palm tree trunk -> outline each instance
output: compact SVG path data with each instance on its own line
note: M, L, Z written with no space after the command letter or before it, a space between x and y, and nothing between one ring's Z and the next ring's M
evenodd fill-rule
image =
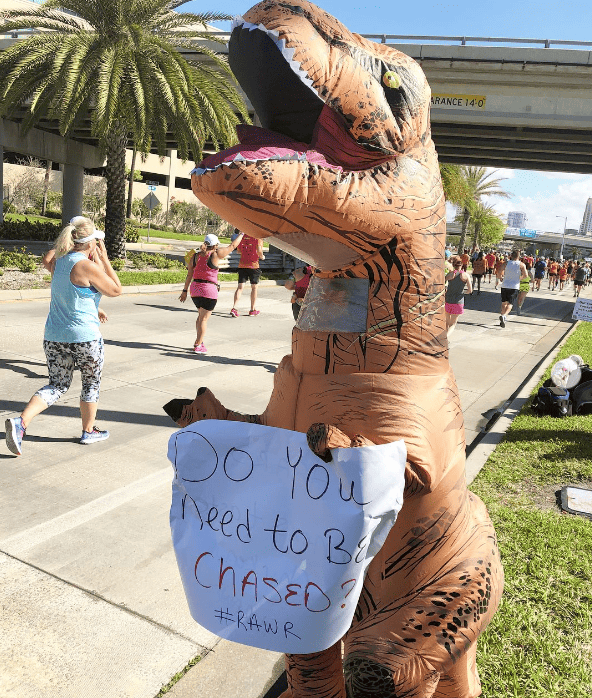
M473 247L477 247L480 243L481 224L478 220L475 223L474 237L473 242Z
M461 228L461 233L459 241L458 250L458 254L463 254L465 246L466 236L469 222L470 218L470 213L469 208L465 206L463 210L463 216Z
M135 145L134 146L132 157L129 179L127 200L126 215L127 219L131 218L133 187L135 166L137 151Z
M43 194L42 206L41 211L41 216L45 216L47 207L47 202L49 185L50 175L52 168L53 164L51 160L46 160L46 169L44 177Z
M125 184L126 180L125 173L125 155L127 143L127 133L124 125L117 124L107 139L107 158L105 175L107 187L106 198L105 233L105 245L110 258L125 258Z

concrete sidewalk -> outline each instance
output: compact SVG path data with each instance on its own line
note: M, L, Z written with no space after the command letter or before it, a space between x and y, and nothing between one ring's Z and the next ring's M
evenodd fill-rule
M247 413L261 412L268 402L275 370L282 356L290 351L291 312L288 293L280 286L261 287L258 317L229 316L235 284L225 284L207 332L208 355L196 356L190 350L194 337L195 308L178 303L178 288L103 300L110 321L102 328L106 346L106 362L97 424L111 431L111 439L86 448L79 445L78 377L67 397L32 422L19 459L9 454L0 432L0 583L3 613L0 622L0 695L15 698L151 698L196 656L203 657L170 691L171 698L255 697L264 695L284 668L280 655L226 643L196 624L189 615L171 545L168 518L172 469L166 458L167 441L175 428L161 408L171 397L192 397L199 385L208 385L225 405ZM470 452L466 470L472 478L497 442L527 388L571 327L572 288L561 293L541 292L528 296L522 317L514 317L505 329L498 327L499 293L485 283L482 295L467 298L467 310L452 338L450 356L461 394ZM18 414L33 392L45 383L46 370L41 338L49 300L0 301L0 415L3 419ZM248 294L241 299L239 310L248 310Z

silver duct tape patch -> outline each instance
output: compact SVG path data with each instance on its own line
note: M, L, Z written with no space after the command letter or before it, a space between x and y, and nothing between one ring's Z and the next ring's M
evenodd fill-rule
M324 279L312 277L296 326L301 330L310 331L355 333L364 333L367 329L367 319L369 284L369 279L352 279L348 278Z

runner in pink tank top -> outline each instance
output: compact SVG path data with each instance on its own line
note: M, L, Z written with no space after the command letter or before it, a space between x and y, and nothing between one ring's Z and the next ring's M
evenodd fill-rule
M185 303L189 289L192 300L198 311L198 316L196 322L196 338L193 348L194 353L206 354L207 350L203 342L205 337L208 321L217 302L219 287L218 281L219 261L228 256L241 243L242 233L227 247L219 247L219 241L217 236L212 234L205 235L204 243L189 263L187 276L179 300Z
M194 263L193 276L189 291L190 296L193 298L200 297L215 300L217 300L219 287L218 280L219 268L210 266L209 261L215 250L209 250L204 254L200 252L194 256Z

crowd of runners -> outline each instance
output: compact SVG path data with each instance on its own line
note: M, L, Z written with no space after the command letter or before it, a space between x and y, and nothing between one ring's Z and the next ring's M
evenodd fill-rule
M590 285L592 272L590 263L583 260L563 260L548 256L537 256L524 253L519 255L519 261L525 264L530 280L529 289L533 291L539 291L545 282L547 290L563 290L573 283L574 287L574 296L578 296L581 288ZM504 274L504 266L510 258L510 254L500 253L492 250L486 251L475 250L471 252L466 248L460 257L462 271L466 272L470 270L472 279L473 293L480 293L481 281L494 282L494 290L498 289L502 282Z
M453 256L451 251L447 249L446 260L446 295L445 302L448 337L453 332L460 316L464 311L464 295L481 295L482 283L494 284L493 290L501 289L501 303L499 321L500 326L504 328L514 306L517 315L521 315L523 303L529 291L538 291L542 290L561 291L573 287L573 297L579 297L581 290L592 282L590 263L585 260L565 260L547 256L535 256L515 250L508 254L476 248L472 250L464 249L463 253Z

